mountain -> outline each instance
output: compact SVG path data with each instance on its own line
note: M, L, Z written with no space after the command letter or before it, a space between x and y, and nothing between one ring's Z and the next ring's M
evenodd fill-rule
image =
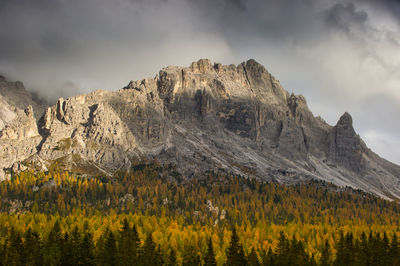
M59 99L56 104L48 107L41 116L40 106L33 101L24 111L14 111L15 115L10 115L17 105L3 92L27 99L26 93L19 93L21 84L0 81L1 94L7 104L1 106L1 120L4 125L0 132L1 164L3 179L12 172L22 170L27 167L45 171L50 168L58 167L78 173L92 175L98 174L109 175L118 170L129 170L133 161L155 159L163 164L174 164L182 175L188 178L195 177L207 171L226 171L267 180L290 184L312 179L320 179L342 186L351 186L387 198L400 198L400 167L381 158L370 150L353 129L351 116L345 112L335 126L330 126L319 117L315 117L309 109L303 96L288 93L266 69L254 60L249 60L238 65L212 64L210 60L202 59L186 67L170 66L161 70L156 77L131 82L125 87L117 91L98 91L65 99Z

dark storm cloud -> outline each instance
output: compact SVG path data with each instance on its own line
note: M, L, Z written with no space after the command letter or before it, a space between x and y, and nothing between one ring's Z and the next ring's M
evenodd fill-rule
M283 84L286 89L306 96L312 110L334 125L343 111L353 112L356 129L378 150L385 150L387 139L393 144L399 140L400 125L393 123L391 127L382 126L380 118L386 111L392 113L400 106L400 45L400 1L389 0L204 0L81 0L0 0L0 73L11 79L23 80L27 87L48 98L66 97L95 89L118 89L131 80L155 75L160 68L169 65L187 65L199 58L207 58L224 63L238 63L249 58L254 58L267 67ZM400 162L400 155L388 152L390 159ZM373 106L381 112L375 112L364 106ZM372 131L373 128L383 128L379 131ZM383 95L391 101L382 100Z
M364 27L368 19L368 15L365 11L361 10L362 11L357 11L353 3L341 4L343 3L337 3L327 10L325 16L325 21L328 27L333 27L337 29L341 30L347 33L351 33L351 27L357 26Z

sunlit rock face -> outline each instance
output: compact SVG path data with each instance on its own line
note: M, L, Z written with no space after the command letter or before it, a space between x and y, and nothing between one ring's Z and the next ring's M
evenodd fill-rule
M155 158L161 163L173 163L184 176L190 178L210 170L222 170L248 176L285 183L295 183L310 179L322 179L342 186L346 185L365 190L387 198L400 197L400 167L382 159L369 150L353 129L351 116L346 112L335 126L331 126L311 113L303 96L287 92L273 76L261 65L252 59L237 65L221 65L202 58L188 67L169 66L161 70L156 77L131 82L125 87L117 91L98 91L66 99L60 98L55 104L48 107L38 121L33 115L38 107L30 107L20 114L12 110L13 102L4 101L8 104L0 107L2 126L0 136L2 154L0 165L3 170L11 170L15 162L34 162L44 169L56 162L68 170L87 174L98 173L107 175L119 170L129 170L132 161L147 158ZM25 144L23 148L15 144L16 138Z

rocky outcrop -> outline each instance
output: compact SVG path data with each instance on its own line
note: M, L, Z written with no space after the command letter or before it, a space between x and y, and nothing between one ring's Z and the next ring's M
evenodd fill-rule
M332 129L330 134L329 155L328 155L331 160L350 169L355 172L359 173L363 173L365 169L365 164L363 161L363 154L366 154L367 149L366 146L359 137L354 130L353 126L352 117L346 111L340 118L336 126Z
M254 60L249 60L238 65L213 64L210 60L202 59L186 67L169 66L161 70L156 77L131 82L124 88L114 92L98 91L66 99L59 99L57 103L47 109L36 125L32 114L36 108L28 108L25 113L8 119L9 126L1 131L2 148L7 146L10 154L19 153L10 160L1 158L0 167L11 170L14 162L28 162L30 158L40 165L47 167L55 163L71 171L89 174L108 174L120 169L129 170L132 160L143 158L155 158L162 163L174 163L185 177L192 177L211 169L222 169L239 174L280 182L293 183L312 178L323 179L339 185L348 185L388 198L400 197L399 167L385 161L368 149L353 129L351 116L347 113L342 116L336 126L332 127L311 113L303 96L288 93L265 68ZM16 139L27 142L28 151L22 152L12 142ZM24 125L14 129L11 123Z

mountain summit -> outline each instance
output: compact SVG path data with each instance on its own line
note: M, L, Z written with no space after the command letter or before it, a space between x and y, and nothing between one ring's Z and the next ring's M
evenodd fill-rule
M170 66L162 69L156 77L131 82L125 87L117 91L98 91L65 99L60 98L56 104L48 107L42 115L38 104L27 106L25 111L11 112L13 101L7 102L7 95L17 92L15 83L0 79L1 97L5 98L7 108L1 106L0 151L0 174L4 178L13 171L18 171L30 167L45 171L56 165L64 169L83 174L111 174L118 170L129 170L132 162L143 158L155 159L164 164L174 164L183 176L190 178L209 170L218 171L222 170L265 180L272 180L283 183L294 183L310 179L320 179L342 186L350 186L387 198L400 198L400 167L381 158L370 150L353 129L351 116L346 112L335 126L331 126L311 113L303 96L288 93L264 67L252 59L237 65L221 65L202 58L188 67ZM20 92L21 97L29 97ZM35 115L41 117L37 122Z

